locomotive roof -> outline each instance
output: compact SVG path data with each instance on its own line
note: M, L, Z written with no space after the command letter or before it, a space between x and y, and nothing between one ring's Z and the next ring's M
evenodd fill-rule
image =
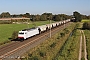
M23 29L22 31L27 31L36 29L36 27L32 27L34 28Z

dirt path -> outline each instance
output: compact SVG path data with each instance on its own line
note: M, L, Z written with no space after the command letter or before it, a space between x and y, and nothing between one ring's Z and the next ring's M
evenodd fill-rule
M87 56L86 45L86 41L85 36L83 31L82 31L84 39L84 56L85 60L87 60Z
M79 60L81 60L82 54L82 35L81 35L80 40L80 44L79 55ZM81 33L81 31L79 32Z
M79 60L81 60L82 56L82 40L84 40L83 43L84 41L84 47L83 45L84 49L84 59L87 60L88 60L87 57L86 45L86 41L85 36L83 30L80 30L81 35L80 39L80 43L79 56ZM83 38L84 36L84 39Z

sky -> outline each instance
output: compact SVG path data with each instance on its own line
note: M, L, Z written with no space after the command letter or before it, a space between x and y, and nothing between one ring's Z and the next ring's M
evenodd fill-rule
M34 14L41 14L46 12L47 13L59 14L63 14L72 15L74 11L77 11L82 14L86 15L90 15L90 0L0 0L0 14L3 12L9 12L11 14L23 14L27 13Z

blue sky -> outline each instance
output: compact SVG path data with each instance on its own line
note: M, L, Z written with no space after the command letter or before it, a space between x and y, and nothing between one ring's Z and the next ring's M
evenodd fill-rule
M82 14L90 15L90 0L0 0L0 14L3 12L10 12L10 14L23 14L29 12L27 13L34 14L41 14L45 12L49 12L55 14L62 14L60 13L65 14L71 15L71 13L72 15L74 11L77 11L81 13Z

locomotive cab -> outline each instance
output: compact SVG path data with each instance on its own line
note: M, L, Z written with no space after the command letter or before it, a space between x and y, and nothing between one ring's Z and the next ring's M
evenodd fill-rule
M18 35L18 39L26 39L27 32L25 31L19 31Z

